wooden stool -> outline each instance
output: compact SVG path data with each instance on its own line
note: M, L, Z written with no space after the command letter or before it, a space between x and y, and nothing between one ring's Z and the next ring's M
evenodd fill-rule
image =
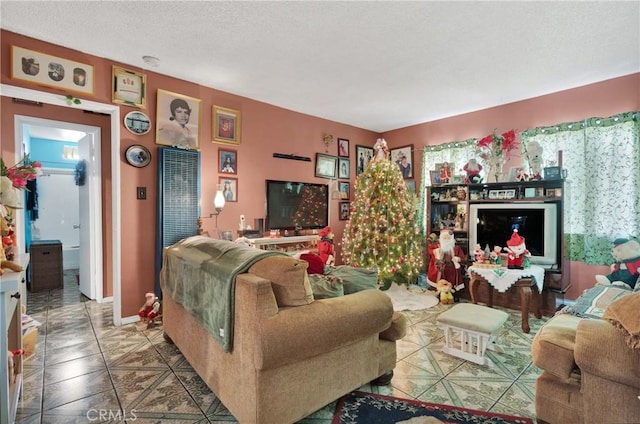
M495 338L509 316L506 312L475 304L465 303L459 303L438 316L437 321L443 327L445 338L445 344L443 351L448 354L482 365L486 365L488 361L484 355L487 348L500 351L500 347L495 345Z

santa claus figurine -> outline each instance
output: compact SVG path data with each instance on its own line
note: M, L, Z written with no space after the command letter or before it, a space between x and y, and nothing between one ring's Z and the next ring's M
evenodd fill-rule
M511 238L507 242L507 247L504 248L507 253L507 267L510 269L523 269L528 266L528 259L531 255L529 251L526 249L525 238L519 235L517 229L514 229Z
M146 300L137 314L142 318L142 320L148 322L147 327L149 328L153 327L154 323L154 319L158 318L160 314L160 304L159 300L154 292L149 292L144 295Z
M453 233L447 229L443 229L440 233L438 241L438 247L433 250L430 259L428 274L428 278L433 287L437 287L437 281L444 279L452 283L454 289L463 282L462 277L463 277L461 265L464 261L465 256L464 252L460 246L456 245Z
M331 227L328 226L319 231L320 240L318 243L318 253L320 257L325 265L333 265L335 260L334 237Z
M483 167L479 164L475 158L471 158L463 167L463 171L465 171L466 175L465 182L475 184L482 182L482 178L479 173L482 171Z

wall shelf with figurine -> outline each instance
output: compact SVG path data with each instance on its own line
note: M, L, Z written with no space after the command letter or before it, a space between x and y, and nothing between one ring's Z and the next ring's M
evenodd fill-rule
M482 241L481 249L486 249L485 244L490 244L489 249L493 249L494 245L505 246L510 234L514 228L521 228L527 241L527 248L535 251L537 263L545 267L545 294L548 298L543 300L543 310L545 314L555 312L555 296L564 294L570 285L568 260L565 256L563 220L564 199L567 193L564 179L545 179L530 181L516 181L476 184L445 184L428 186L427 192L425 216L427 221L427 235L434 234L439 235L443 229L449 229L454 235L456 244L460 246L466 255L466 263L472 264L475 245ZM489 216L498 218L502 224L483 227ZM518 307L519 298L506 301L506 307ZM487 237L487 233L495 234L495 238Z

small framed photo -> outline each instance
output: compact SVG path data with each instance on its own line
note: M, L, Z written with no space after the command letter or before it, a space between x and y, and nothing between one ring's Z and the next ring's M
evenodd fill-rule
M323 178L334 179L336 178L337 160L338 159L336 156L320 153L316 153L316 159L315 176Z
M339 202L339 220L344 221L344 220L348 220L350 215L350 202Z
M562 171L561 167L557 166L553 166L551 167L545 167L543 171L545 180L557 180L562 179Z
M534 187L526 187L524 190L524 197L527 198L532 198L536 197L536 188Z
M349 157L350 150L349 149L349 141L348 139L338 138L338 156L341 157Z
M557 197L556 193L556 189L547 189L546 192L546 197L553 198L553 197Z
M356 145L356 154L355 158L356 162L356 177L362 173L366 170L369 163L373 158L374 152L373 148L365 146L360 145Z
M15 46L11 46L11 78L32 83L38 85L50 87L66 91L93 95L95 82L94 67L90 65Z
M241 119L241 115L239 111L214 105L213 110L212 122L213 124L213 137L215 142L240 145Z
M397 163L399 167L404 179L409 179L414 178L413 161L413 145L409 145L393 149L390 149L390 157L393 163Z
M235 150L219 148L218 151L218 173L233 174L233 175L237 174L237 151Z
M545 189L542 187L539 187L535 188L535 197L541 197L539 198L545 197Z
M342 200L349 200L350 198L350 183L348 182L339 182L339 186L340 198Z
M452 175L449 182L452 184L463 184L464 182L464 176L460 175Z
M508 189L504 191L504 199L511 199L515 198L516 193L515 189Z
M339 158L338 161L338 178L345 179L349 179L350 177L350 160L345 158Z
M436 186L441 184L440 175L439 171L435 170L430 170L429 173L431 186Z
M195 150L199 149L199 141L201 114L201 100L199 99L163 90L158 88L157 95L156 141L156 144L173 146L185 149Z
M223 194L226 202L238 202L238 179L232 177L220 176L218 181L222 189Z
M233 241L233 232L228 230L220 230L219 232L218 230L220 240Z
M139 111L131 111L125 115L124 122L125 127L132 133L136 135L141 135L145 134L149 132L151 128L150 118L143 112Z
M112 79L113 85L112 102L140 108L146 108L146 74L140 73L112 65Z

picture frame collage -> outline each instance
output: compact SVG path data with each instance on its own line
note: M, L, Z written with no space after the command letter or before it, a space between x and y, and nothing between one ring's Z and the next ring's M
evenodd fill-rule
M339 220L348 220L350 212L351 188L350 182L351 172L350 140L345 138L337 138L337 155L332 155L328 153L316 153L315 177L326 178L334 181L337 185L337 189L339 193Z

